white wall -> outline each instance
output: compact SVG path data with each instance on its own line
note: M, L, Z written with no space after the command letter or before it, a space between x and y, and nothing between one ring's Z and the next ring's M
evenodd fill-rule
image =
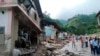
M8 10L0 10L0 26L4 26L5 28L5 33L7 31L7 27L8 15ZM4 14L1 12L4 11Z

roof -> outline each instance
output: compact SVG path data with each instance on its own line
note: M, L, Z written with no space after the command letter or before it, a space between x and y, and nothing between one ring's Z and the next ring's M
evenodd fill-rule
M59 30L61 30L61 28L56 22L52 22L45 19L41 19L41 25L42 27L52 25Z
M40 4L39 0L33 0L37 9L37 11L39 15L40 18L43 18L43 16Z
M96 15L97 18L100 14L100 10Z

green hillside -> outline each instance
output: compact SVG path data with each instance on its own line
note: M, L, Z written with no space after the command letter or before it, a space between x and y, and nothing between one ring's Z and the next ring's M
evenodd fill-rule
M94 12L93 14L87 15L80 14L73 17L67 20L68 21L64 20L60 19L61 20L57 19L58 20L53 19L47 15L44 14L44 19L49 20L47 21L55 22L60 26L62 30L68 32L68 33L77 34L91 34L99 32L97 31L100 30L99 28L98 30L97 24L97 20L95 16L96 15Z
M95 15L97 14L91 14L89 15L77 15L72 18L68 20L64 26L65 30L70 33L79 34L89 34L96 33L98 29L97 26L97 21Z

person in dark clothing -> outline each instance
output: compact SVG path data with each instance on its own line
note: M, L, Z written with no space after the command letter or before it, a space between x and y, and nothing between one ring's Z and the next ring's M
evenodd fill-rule
M95 38L92 44L93 44L94 51L93 49L94 52L93 52L95 56L98 52L97 49L98 51L98 42L97 38Z
M86 37L85 43L85 47L88 47L88 37Z
M94 40L91 36L89 40L90 44L91 53L92 55L94 50L93 45L93 40Z
M98 40L98 45L97 54L100 55L100 37Z

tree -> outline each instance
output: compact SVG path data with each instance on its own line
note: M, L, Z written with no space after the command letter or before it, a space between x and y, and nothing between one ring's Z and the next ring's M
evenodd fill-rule
M95 16L97 14L84 15L82 14L83 15L78 14L80 15L77 15L73 17L68 20L64 27L68 30L65 31L76 34L85 34L88 33L86 34L96 33L98 28L96 27L97 23Z

